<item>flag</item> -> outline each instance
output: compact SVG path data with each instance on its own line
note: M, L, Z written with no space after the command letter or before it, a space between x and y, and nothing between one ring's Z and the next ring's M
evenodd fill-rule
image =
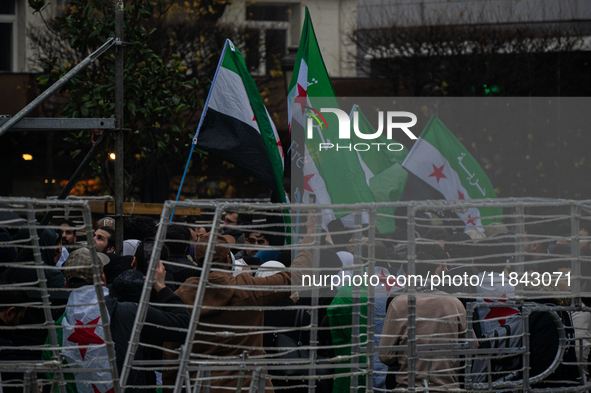
M409 152L407 148L403 146L400 151L391 151L383 147L378 151L374 150L361 150L357 152L361 164L364 170L368 184L372 177L397 164L402 164ZM353 120L356 112L358 120L359 131L364 134L375 134L376 130L363 113L358 105L354 104L349 117ZM381 143L385 145L396 143L396 141L387 139L386 135L383 133L371 143ZM368 142L358 137L356 133L352 130L351 134L352 144Z
M224 47L193 143L198 147L217 155L229 162L244 169L261 180L275 192L280 202L287 202L283 186L283 151L278 134L253 80L249 73L244 59L239 51L230 40L226 40Z
M488 198L497 198L494 189L485 173L478 163L472 156L436 116L433 116L415 143L402 165L410 173L402 199L407 200L445 199L450 200L464 200ZM502 213L502 208L471 207L464 211L455 211L456 215L465 223L467 229L477 229L482 231L483 227L494 221L499 220Z
M113 380L104 337L103 323L100 313L96 291L92 285L70 293L66 310L62 316L55 324L61 327L56 330L57 342L62 348L63 361L67 367L79 369L92 369L88 372L80 371L64 374L64 378L68 381L75 382L75 388L70 382L66 385L68 393L74 392L81 393L110 393L114 392ZM51 360L52 355L50 351L44 351L43 360ZM109 293L107 288L103 288L105 297ZM95 371L99 368L103 371ZM50 373L49 378L53 377Z
M391 151L385 148L379 150L357 151L357 155L368 185L376 202L386 202L399 201L402 196L407 180L407 172L400 166L409 152L405 146L399 151ZM397 208L377 208L378 215L376 225L381 234L396 232L394 215ZM364 134L375 134L376 130L362 112L358 105L354 105L350 114L352 121L356 115L359 131ZM373 143L382 143L386 145L397 142L393 140L388 140L383 133ZM362 139L352 130L351 135L353 144L367 142ZM354 121L350 123L353 127Z
M338 140L338 122L336 116L329 114L325 115L322 122L316 122L312 139L306 139L306 124L309 117L318 118L317 114L321 107L338 108L337 100L321 55L309 12L306 7L305 19L288 95L288 113L289 125L292 141L289 151L292 163L292 199L303 203L334 204L349 204L375 201L366 181L356 153L353 149L333 150L319 150L319 143ZM326 229L328 223L336 217L328 210L323 217L323 225Z

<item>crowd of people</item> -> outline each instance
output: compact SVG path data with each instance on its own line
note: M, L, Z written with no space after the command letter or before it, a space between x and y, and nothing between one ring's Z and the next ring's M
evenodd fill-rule
M409 380L408 286L381 280L372 303L367 303L368 287L345 286L313 288L302 287L302 274L313 272L313 238L321 239L319 267L334 274L354 276L363 272L369 253L365 231L359 243L339 219L330 223L323 234L315 234L312 216L300 231L297 255L287 249L279 221L232 212L225 214L218 234L202 218L190 217L169 224L149 295L149 304L133 360L167 361L167 367L131 367L126 386L135 391L175 385L179 366L169 366L182 353L194 304L201 301L199 323L192 339L191 358L222 366L233 363L237 366L212 368L209 381L213 392L236 391L237 385L249 389L252 373L240 372L239 361L266 359L270 366L296 360L299 350L286 350L286 344L306 349L318 347L318 370L317 392L349 392L353 363L366 364L365 353L355 346L367 347L368 328L374 336L373 387L379 389L408 388ZM523 332L523 320L529 324L529 377L537 376L551 365L559 349L560 325L564 326L567 347L557 368L532 387L566 387L586 382L588 357L591 347L591 313L581 310L548 312L532 311L523 319L521 305L503 305L517 290L509 281L511 273L571 273L571 226L526 225L524 236L515 235L511 225L498 222L477 231L433 225L417 231L415 274L427 284L417 288L414 334L418 348L491 348L500 330ZM116 253L114 220L108 216L98 221L93 234L79 232L82 225L66 219L39 231L39 246L57 339L62 362L78 370L66 376L68 393L108 393L113 387L112 367L122 373L155 242L157 221L149 217L137 216L125 219L123 249ZM55 358L42 298L39 271L17 263L34 260L28 229L16 232L0 229L0 269L0 365L14 361L41 361ZM492 380L517 381L523 378L523 365L514 355L492 361L441 352L413 357L416 385L444 391L464 388L470 383ZM378 235L374 245L376 277L408 275L406 234ZM534 304L568 306L571 280L558 279L549 286L520 281ZM306 364L301 372L269 366L266 385L288 387L290 392L306 391L308 382L297 376L307 374ZM428 286L429 277L445 275L465 275L479 277L478 284ZM3 392L22 392L23 374L0 369ZM583 221L580 231L580 256L591 256L590 227ZM99 273L92 267L90 251L87 247L87 237L92 235L99 260ZM361 314L357 336L353 328L355 296L361 296ZM207 244L215 236L211 269L203 270ZM580 287L585 294L588 261L582 260ZM523 264L516 263L517 243L523 241ZM208 283L202 299L195 299L201 279ZM96 285L103 285L104 307L100 308ZM373 306L373 326L367 326L368 304ZM481 303L467 319L471 302ZM114 342L114 353L110 355L104 342ZM48 383L54 376L49 372L40 379ZM358 386L365 386L365 375L358 377ZM355 257L355 245L362 254ZM318 326L310 327L314 318Z

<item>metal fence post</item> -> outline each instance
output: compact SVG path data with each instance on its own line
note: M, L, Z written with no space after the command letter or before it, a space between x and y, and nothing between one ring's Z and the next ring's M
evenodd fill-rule
M408 296L408 337L407 341L408 345L408 389L411 393L415 391L416 367L417 356L416 335L416 290L415 285L411 285L410 280L407 280ZM415 266L416 256L415 231L415 207L411 204L407 210L407 238L408 242L407 265L407 272L409 277L416 275L416 270Z
M116 42L115 65L115 116L116 120L115 141L115 174L114 178L115 204L115 246L117 253L121 253L123 245L123 208L125 196L124 167L124 135L123 131L124 125L124 48L123 44L124 36L124 0L117 0L115 14L115 37Z

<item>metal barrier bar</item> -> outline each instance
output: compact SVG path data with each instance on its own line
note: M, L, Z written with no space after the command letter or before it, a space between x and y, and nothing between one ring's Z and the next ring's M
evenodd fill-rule
M13 117L12 117L0 127L0 136L16 124L36 107L43 102L53 94L64 86L77 74L91 64L106 51L115 44L114 38L109 38L104 44L88 56L52 85L26 106Z
M29 203L28 208L29 206L27 217L29 229L29 235L33 242L34 250L33 254L41 292L41 296L43 307L44 316L47 324L51 326L48 330L51 344L54 348L58 348L58 342L56 332L53 328L54 321L50 309L50 302L46 279L40 252L39 238L36 230L34 230L36 220L33 211L33 204ZM65 381L62 373L58 373L58 384L60 393L66 393L65 388ZM61 364L62 358L60 352L56 349L52 350L53 359Z
M217 241L216 236L210 236L203 264L203 268L198 286L197 292L194 303L189 326L185 343L182 347L180 357L179 355L180 362L174 390L174 393L180 393L184 383L188 383L184 374L187 372L188 364L193 345L192 346L203 303L203 299L208 279L211 269L213 255ZM226 204L222 204L216 208L211 233L218 233L221 222L222 215L226 210Z
M414 392L416 383L416 363L417 359L416 334L416 289L414 285L408 285L408 326L408 388L409 392ZM416 275L416 251L415 228L415 217L416 211L413 207L409 207L408 210L407 236L408 242L408 250L407 259L408 275Z

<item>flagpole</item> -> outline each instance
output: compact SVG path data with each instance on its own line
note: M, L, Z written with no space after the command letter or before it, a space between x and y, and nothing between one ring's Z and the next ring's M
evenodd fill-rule
M225 55L226 50L229 45L233 45L229 39L227 38L219 61L214 76L208 96L205 103L204 107L196 132L193 138L191 147L190 152L179 187L175 202L179 200L183 185L187 174L194 149L197 143L198 135L206 114L215 83ZM173 218L175 213L175 209L173 209L170 218L169 223L172 223Z

